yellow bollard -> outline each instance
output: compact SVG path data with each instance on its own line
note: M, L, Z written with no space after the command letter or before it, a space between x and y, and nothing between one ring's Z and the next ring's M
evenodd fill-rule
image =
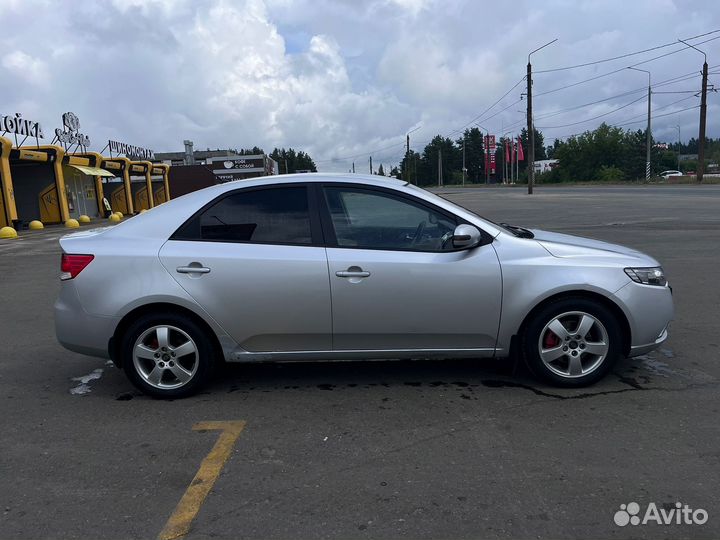
M79 223L83 224L87 224L91 222L91 220L89 216L85 215L81 215L78 219Z
M10 239L17 238L17 232L14 228L5 226L7 227L4 227L0 228L0 239Z
M44 229L44 226L42 222L38 220L34 220L30 222L28 226L30 230L39 230Z
M65 227L68 228L79 228L80 226L78 220L71 218L65 222Z
M116 223L120 222L120 217L115 213L114 213L110 215L108 219L111 222Z

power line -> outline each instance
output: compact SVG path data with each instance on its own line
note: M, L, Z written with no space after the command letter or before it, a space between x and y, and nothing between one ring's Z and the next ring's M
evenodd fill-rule
M625 70L628 67L634 67L645 64L658 59L684 51L690 47L686 46L671 52L657 56L647 60L634 64L631 66L627 66L608 72L583 80L556 88L543 92L535 94L535 97L537 97L553 93L577 86L589 82L615 74ZM719 39L720 39L720 36L696 43L698 45Z
M398 143L375 149L370 151L348 156L337 157L324 160L315 161L316 164L325 163L337 163L371 155L392 148L403 146L405 142ZM483 115L487 114L491 110L524 81L524 76L516 83L496 101L486 109L479 115L463 126L448 133L447 137L450 138L454 133L459 133L467 127L481 119ZM504 109L495 114L491 118L516 104L522 100L518 100ZM432 140L416 143L415 146L429 143Z
M460 128L452 131L448 135L448 137L463 130L467 127L476 122L479 122L482 117L499 103L525 80L525 76L523 76L518 82L489 107L486 109L479 115L474 118L466 124Z
M669 116L690 110L697 109L699 105L694 106L674 111L660 115L652 115L652 119ZM609 124L608 125L615 127L637 123L646 122L646 117L642 119L633 121L627 121L623 120L622 122ZM555 140L572 138L590 131L589 128L581 132L554 137ZM665 108L677 102L672 103L656 109L655 110ZM630 118L636 118L639 116L646 116L644 115L639 115ZM682 100L677 100L679 102L689 98L685 98Z
M645 96L640 96L640 97L626 104L604 113L591 118L585 119L581 121L572 123L554 126L538 126L537 128L538 130L543 129L554 129L572 126L582 124L602 117L606 116L630 106L631 105L645 99Z
M671 116L683 112L699 108L700 105L693 106L682 109L675 111L673 111L659 115L652 116L653 119L658 118L666 117L667 116ZM613 124L615 126L619 126L637 123L645 122L645 119L637 120L636 121L628 122Z
M538 116L534 116L534 119L543 119L548 118L600 103L624 96L646 91L646 87L640 87L640 88L612 96L607 98L557 111L547 114L543 114ZM678 76L650 85L654 88L666 86L698 77L701 74L694 72ZM654 91L653 94L686 93L696 93L699 91L668 92L659 91ZM518 122L509 126L510 129L524 123Z
M674 105L692 98L696 97L698 96L687 96L678 100L672 102L665 105L660 106L653 109L652 112L653 113L657 111L665 109ZM640 117L646 118L646 114L640 114L629 118L628 120L636 118L642 118ZM655 117L651 115L651 118L655 118Z
M677 45L677 41L676 41L635 52L628 53L610 58L590 62L569 66L536 71L534 73L536 74L554 72L580 68L625 58L668 47L673 45ZM720 32L720 29L686 38L683 40L687 41Z

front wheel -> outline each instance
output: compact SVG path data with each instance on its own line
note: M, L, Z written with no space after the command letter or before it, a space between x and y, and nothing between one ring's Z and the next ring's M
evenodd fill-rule
M577 387L591 385L605 376L622 354L622 342L620 326L614 314L602 304L583 298L568 298L551 303L536 314L526 327L522 337L523 353L527 364L535 375L556 386Z
M160 398L179 398L192 395L209 379L214 361L214 352L206 332L190 318L180 314L169 313L165 314L150 314L141 317L132 324L124 334L121 346L123 367L130 381L145 394Z

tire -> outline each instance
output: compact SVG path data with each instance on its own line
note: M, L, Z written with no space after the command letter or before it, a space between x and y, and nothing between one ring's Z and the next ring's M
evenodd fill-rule
M205 330L192 319L182 314L169 312L143 315L131 324L122 337L120 348L122 365L130 381L143 393L156 398L171 399L187 397L197 392L209 380L216 361L216 354L210 338Z
M581 387L593 384L605 376L622 354L622 334L620 325L615 315L606 307L598 302L580 297L569 297L550 303L535 314L525 327L522 337L522 350L524 358L529 368L535 376L555 386L566 387Z

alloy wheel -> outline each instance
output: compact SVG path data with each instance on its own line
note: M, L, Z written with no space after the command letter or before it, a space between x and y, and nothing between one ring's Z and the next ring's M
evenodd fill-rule
M541 332L538 343L538 349L541 360L550 371L564 378L576 378L584 376L596 370L604 361L609 351L609 342L608 333L601 321L596 317L588 313L580 311L574 311L561 314L555 317L547 323Z
M158 325L145 330L138 338L133 347L133 363L136 371L146 383L155 388L165 390L179 388L188 383L196 373L199 365L199 357L197 345L187 333L179 328L167 325Z

